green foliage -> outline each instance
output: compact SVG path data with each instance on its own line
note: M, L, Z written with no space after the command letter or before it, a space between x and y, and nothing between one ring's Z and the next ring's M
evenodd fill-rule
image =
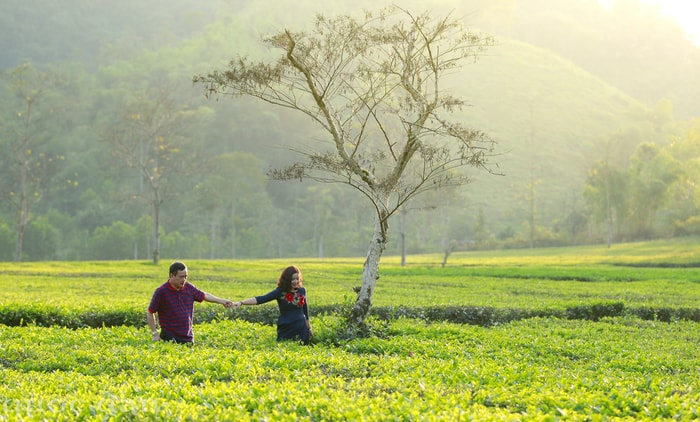
M144 316L144 310L131 308L109 308L93 306L72 308L40 304L30 305L21 305L16 304L0 307L0 323L9 326L56 326L74 329L89 327L93 328L117 326L135 326L139 327L145 325Z
M400 318L491 326L534 317L599 320L606 317L629 316L662 321L686 320L699 321L700 279L696 274L700 259L694 239L680 241L634 243L611 248L589 247L490 252L455 253L447 267L442 268L440 255L414 256L406 267L399 266L398 257L385 257L371 313L376 321L390 321ZM11 325L63 326L72 328L120 325L143 326L145 308L155 288L166 280L168 263L157 265L133 261L75 263L55 262L15 264L0 264L0 271L14 281L5 288L0 305L0 323ZM241 299L266 293L274 287L279 271L289 263L281 260L253 261L188 261L191 283L218 296ZM321 259L301 259L294 262L302 268L313 315L344 316L355 299L353 287L360 282L362 259L325 260ZM210 302L194 306L196 322L235 319L274 325L278 312L275 306L244 307L232 312ZM107 293L110 298L107 304L104 299Z
M395 320L385 326L385 336L303 347L293 343L274 343L274 328L237 320L199 324L194 347L150 342L147 330L128 327L71 330L35 327L13 328L0 326L0 409L9 420L24 418L58 420L78 419L199 420L440 420L536 420L695 419L700 401L696 371L700 362L695 323L662 324L630 318L607 318L597 322L537 318L490 328L444 323L427 324L408 319ZM316 324L319 337L338 326L333 317L319 317Z
M649 10L642 3L607 9L594 2L547 0L518 5L508 2L446 0L429 4L436 17L453 10L453 16L465 16L468 27L493 32L498 44L475 64L452 76L450 91L474 104L458 112L458 119L484 131L498 141L498 161L506 177L477 176L463 193L466 198L442 217L431 211L413 211L407 215L406 243L409 253L431 253L453 240L464 243L476 236L482 248L529 247L527 185L535 185L535 247L602 241L605 217L600 183L590 193L598 203L584 203L580 196L586 173L609 153L615 164L627 162L641 141L675 149L674 158L683 162L683 180L642 177L640 181L667 181L666 202L638 231L659 236L697 234L697 209L694 188L697 174L693 133L682 120L696 115L697 97L684 94L698 72L698 49L655 10ZM257 170L242 178L227 164L236 179L259 182L259 169L278 168L295 160L288 150L305 151L324 138L304 119L248 101L205 101L191 85L191 76L218 67L239 53L257 60L265 56L258 39L279 29L306 30L316 12L355 13L380 7L376 1L301 2L293 8L278 8L272 0L224 2L155 1L147 5L129 0L98 7L85 0L70 0L58 5L9 0L0 4L2 67L8 71L27 59L38 69L57 71L68 85L50 95L44 122L35 121L44 139L51 139L44 153L54 159L31 218L49 215L54 232L49 242L29 241L24 260L66 259L83 260L109 255L89 245L97 228L123 221L139 233L138 246L106 257L146 259L153 252L152 230L145 230L137 223L151 211L134 200L142 179L121 167L98 137L98 128L121 126L119 103L163 84L174 90L178 104L187 104L188 125L182 133L196 145L185 150L189 164L201 153L209 158L241 153L252 154L259 162L245 161ZM217 208L230 197L215 188L231 178L226 172L210 179L204 171L174 185L186 192L168 204L162 216L164 258L263 258L285 256L358 256L366 253L369 212L347 190L254 183L238 191L235 214L226 221L197 205L198 192L215 193ZM0 106L6 142L12 139L17 113L11 89L0 83ZM0 220L15 232L16 216L9 200L0 203ZM14 250L15 235L0 234L0 259L8 260L6 249ZM388 251L398 250L396 225L392 221ZM17 173L6 164L0 182L9 182ZM618 216L620 224L639 225L626 214ZM653 186L638 185L639 191L651 195ZM645 45L644 54L626 46ZM600 48L601 43L612 43L617 48ZM477 209L483 210L483 220L478 222ZM420 13L425 6L419 5L411 12ZM50 234L39 226L40 235Z
M196 304L195 344L191 347L152 341L145 323L145 308L154 288L165 280L168 265L131 261L59 262L0 264L0 271L7 280L0 306L0 420L317 420L621 420L696 419L700 403L698 330L700 281L695 274L700 257L695 241L629 243L623 247L456 253L446 268L441 268L441 255L417 256L404 268L397 257L386 257L372 313L363 329L348 337L344 321L352 300L352 285L359 281L362 259L298 259L308 290L315 336L311 346L275 341L276 305L270 304L228 311L217 304ZM287 260L247 261L204 260L188 262L191 282L219 296L237 299L269 291Z
M585 306L578 306L568 309L566 314L569 319L582 319L596 321L606 317L614 317L623 316L624 304L620 302L614 302L610 303L602 303Z
M96 229L91 237L90 241L91 249L87 258L97 260L118 259L128 259L132 257L136 238L133 227L122 221L115 221L109 226L103 226Z
M4 222L0 222L0 261L9 261L13 258L15 242L15 232Z

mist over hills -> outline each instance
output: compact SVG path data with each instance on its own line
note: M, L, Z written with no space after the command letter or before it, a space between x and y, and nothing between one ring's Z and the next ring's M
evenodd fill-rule
M463 16L468 26L493 34L498 38L513 39L552 51L651 106L664 97L675 104L674 110L680 118L696 117L700 95L695 76L699 72L700 48L686 38L680 26L659 13L654 7L635 0L616 0L611 8L605 8L595 0L460 0L439 0L428 2L405 0L399 5L415 12L429 10L435 13ZM5 0L0 5L0 25L3 35L0 39L0 68L8 68L27 60L37 63L76 61L98 64L106 54L122 51L122 58L132 57L143 49L156 49L201 34L207 25L232 15L244 17L245 31L254 43L259 36L284 26L292 28L309 24L316 13L358 13L362 10L376 10L393 2L385 1L329 1L320 3L309 0L294 1L204 0L195 3L185 0L154 0L147 3L130 0L115 2L104 0L72 0L58 3L42 0Z
M497 43L474 63L467 64L459 78L450 81L456 93L471 105L460 112L466 124L487 133L499 143L494 161L503 175L472 174L474 182L466 186L454 219L464 219L466 227L472 225L476 214L483 211L491 234L523 230L534 205L540 224L561 227L569 216L583 207L582 186L592 165L603 157L601 146L617 134L634 131L640 135L621 147L620 159L629 156L639 142L650 141L663 144L686 127L685 121L700 116L700 49L685 39L679 27L647 6L632 0L619 0L620 7L605 9L594 0L444 0L427 3L412 0L401 3L405 9L463 16L468 26L494 35ZM44 68L67 62L110 80L113 88L163 79L178 87L181 94L218 111L213 123L223 149L236 149L252 153L267 163L278 164L283 154L273 147L309 142L310 123L271 107L226 99L215 102L204 100L199 87L191 87L191 76L221 67L237 54L260 55L260 37L284 27L296 29L309 25L316 13L358 13L363 9L374 10L391 2L338 1L202 0L195 3L184 0L155 0L150 2L94 0L72 0L59 3L39 0L6 0L0 3L0 69L7 70L26 60Z
M636 122L633 112L644 110L643 103L614 88L568 61L546 50L512 40L502 40L501 44L490 54L468 69L469 77L464 84L466 95L475 105L467 110L468 119L498 140L500 155L495 158L505 176L475 175L476 181L467 187L477 203L485 208L490 218L516 226L529 205L526 198L531 185L535 185L538 213L544 221L563 220L581 201L579 196L583 182L591 165L602 156L595 148L608 135Z

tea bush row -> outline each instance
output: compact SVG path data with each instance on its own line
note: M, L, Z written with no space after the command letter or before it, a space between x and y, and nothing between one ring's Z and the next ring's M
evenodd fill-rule
M385 336L335 342L329 341L342 323L337 317L319 316L313 324L319 338L315 346L305 347L290 343L275 343L275 327L241 321L219 321L197 325L193 347L151 342L148 330L131 326L72 330L60 327L0 327L0 420L300 420L304 421L463 420L691 420L697 418L700 407L700 382L696 374L700 363L698 323L685 322L659 323L631 317L602 318L599 322L550 318L533 318L491 327L400 319L386 323Z
M403 318L408 318L431 322L446 322L485 326L493 326L523 319L539 317L552 317L568 319L597 321L603 318L631 315L647 320L656 320L666 322L681 320L700 322L700 308L681 308L629 307L621 302L602 302L557 309L550 308L534 309L500 308L480 306L376 306L371 309L371 315L379 320L387 321ZM141 327L145 325L145 309L133 307L62 307L40 304L11 304L0 307L0 324L11 326L58 326L72 328L127 326ZM245 307L234 311L228 311L216 306L207 304L195 306L195 323L200 323L226 319L240 320L271 325L276 322L278 315L276 306ZM310 310L312 317L323 315L348 316L350 304L332 305L312 306Z

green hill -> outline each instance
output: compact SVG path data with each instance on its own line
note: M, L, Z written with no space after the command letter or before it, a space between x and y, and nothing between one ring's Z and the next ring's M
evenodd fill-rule
M644 114L645 106L639 101L625 94L550 51L512 40L498 40L500 44L493 48L474 65L469 65L458 87L473 106L466 109L465 119L497 140L499 155L493 158L505 176L475 175L475 182L467 188L474 203L484 207L489 220L516 227L526 223L529 185L535 183L536 213L541 224L562 219L575 208L583 205L580 195L587 171L594 161L603 157L599 144L612 134L622 129L639 123L639 117Z
M508 227L520 232L527 223L529 215L528 193L529 185L535 184L536 217L539 225L550 226L552 222L565 220L570 213L583 207L582 185L592 164L604 156L599 146L614 133L644 123L650 112L644 103L624 93L554 52L515 40L496 37L496 44L474 63L468 63L461 73L452 77L446 85L470 105L460 112L465 123L492 136L498 143L493 161L504 175L492 175L482 172L472 174L474 182L464 188L466 200L462 205L464 218L471 222L479 208L484 210L491 233L496 234ZM219 40L234 38L240 46L242 38L251 40L240 54L257 56L254 35L242 30L239 38L230 35L231 28L218 25L209 28L201 45L212 44L207 38L214 39L215 51L229 51L220 55L221 62L233 58L237 51ZM292 115L276 121L278 133L302 143L314 129L302 116ZM278 108L260 105L267 115L290 114ZM266 16L267 31L260 30L261 35L275 31L274 18ZM256 141L255 146L267 142L278 144L278 139Z
M259 177L254 188L262 200L240 191L234 218L214 222L193 196L169 203L162 222L167 240L163 255L227 257L312 256L356 256L365 253L368 225L364 204L348 186L319 189L311 183L268 184L263 171L291 163L296 157L289 151L316 147L322 134L305 116L248 99L204 99L201 86L192 86L192 76L223 68L238 54L263 57L261 38L285 27L299 31L312 23L316 14L362 13L366 8L374 11L394 1L301 0L293 2L266 0L201 1L105 2L67 0L59 6L40 0L0 2L0 73L29 60L39 69L56 69L69 83L51 98L57 109L69 115L47 121L46 133L52 139L45 148L61 159L46 177L46 191L34 207L25 246L27 259L91 259L95 250L113 257L149 256L148 235L125 234L150 218L147 205L123 202L124 193L143 188L142 178L107 157L111 154L100 133L120 125L122 101L151 89L166 87L188 107L195 122L187 126L202 158L248 153ZM625 0L625 4L643 14L604 9L598 2L574 0L436 0L428 2L405 0L399 5L418 14L428 9L437 16L460 16L468 28L478 28L495 35L496 45L448 81L445 87L470 104L455 116L469 126L486 132L498 143L492 160L501 176L474 171L472 184L442 197L426 196L412 207L432 210L407 214L408 254L441 251L449 240L471 240L482 214L485 234L508 239L492 246L523 246L532 220L545 240L536 246L566 244L574 216L586 213L581 191L591 165L612 152L615 162L624 165L640 142L667 143L670 137L687 133L678 117L696 116L700 103L695 80L700 69L699 52L660 13L643 8L641 1ZM11 201L0 202L0 259L12 260L15 250L16 211ZM19 98L3 86L0 128L11 129ZM122 241L104 241L115 250L94 246L97 228ZM658 234L674 233L673 219L658 215ZM212 182L205 171L187 180L194 186ZM0 136L0 143L9 151L13 145L12 135ZM579 224L576 241L589 241L587 230ZM7 154L2 167L11 173L12 154ZM692 217L696 208L689 206L683 217ZM399 222L391 222L394 243ZM260 207L275 213L261 217ZM279 233L302 242L281 240ZM215 189L213 195L235 195ZM453 198L450 208L440 200Z

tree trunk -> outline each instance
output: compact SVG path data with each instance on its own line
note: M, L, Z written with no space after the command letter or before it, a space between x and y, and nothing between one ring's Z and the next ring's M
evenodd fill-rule
M27 178L26 161L23 165L21 173L21 186L19 206L19 212L16 237L15 262L19 262L22 260L23 244L25 229L28 223L29 213L29 201L27 197Z
M18 223L16 237L15 262L20 262L22 259L23 247L23 243L25 230L27 223L26 200L23 198L21 201L19 220Z
M612 243L612 215L609 183L606 179L606 226L607 247L610 248Z
M216 258L216 252L217 234L218 226L216 221L217 219L216 217L212 216L210 223L210 252L209 256L211 260Z
M355 303L350 313L347 326L347 334L350 335L364 327L365 320L370 310L372 303L372 298L379 275L379 263L386 246L388 225L385 218L378 217L376 222L372 239L370 243L366 260L363 269L362 284Z
M160 206L161 202L157 200L154 203L154 233L153 264L158 264L160 256L160 235L159 231L160 219Z
M318 242L318 258L322 258L324 257L323 244L323 237L322 233L319 237Z
M232 198L230 218L231 222L231 259L237 259L237 248L236 244L237 238L236 212L236 200Z
M407 212L406 209L402 209L400 213L401 218L400 229L401 253L401 265L402 267L406 266L406 216Z
M529 227L530 231L529 236L529 245L530 249L534 249L535 237L535 194L536 196L535 189L535 184L536 183L532 182L529 187L530 192L529 193Z

